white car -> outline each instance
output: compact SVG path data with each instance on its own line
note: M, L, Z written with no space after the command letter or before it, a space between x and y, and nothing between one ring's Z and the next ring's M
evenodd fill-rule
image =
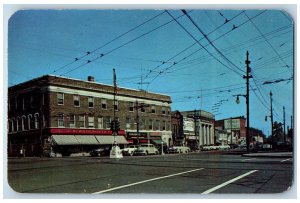
M123 149L122 150L123 155L128 155L133 156L134 152L137 150L137 146L135 145L129 145L129 146Z
M158 152L157 148L155 148L153 144L142 144L138 146L137 150L134 151L134 155L146 155L153 154L157 155L159 154L159 150Z

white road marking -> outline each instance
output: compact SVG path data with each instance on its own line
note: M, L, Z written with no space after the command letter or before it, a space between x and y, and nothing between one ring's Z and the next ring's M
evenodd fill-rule
M289 159L282 160L279 162L283 162L291 160L293 158L289 158Z
M253 170L251 171L250 171L246 173L235 178L221 184L210 189L205 191L202 193L200 194L208 194L225 186L236 181L249 175L259 170Z
M183 172L178 173L165 176L155 178L146 180L133 183L121 186L108 189L93 193L91 194L98 194L105 193L111 191L120 189L136 185L141 184L148 182L149 182L153 181L167 178L180 175L193 172L205 169L203 168L199 168L197 169L191 170Z
M257 158L250 158L249 159L245 159L241 160L244 161L253 160Z

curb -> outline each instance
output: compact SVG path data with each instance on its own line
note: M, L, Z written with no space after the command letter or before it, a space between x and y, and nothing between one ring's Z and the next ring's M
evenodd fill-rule
M287 153L258 153L248 154L244 154L241 156L248 157L261 157L276 158L291 158L293 157L293 153L289 153L291 152Z

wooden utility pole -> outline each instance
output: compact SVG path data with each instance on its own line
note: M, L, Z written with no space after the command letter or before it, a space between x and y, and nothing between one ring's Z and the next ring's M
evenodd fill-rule
M283 132L284 140L284 144L286 144L286 137L285 124L285 108L283 105L283 123L284 127Z
M272 149L274 149L274 139L273 132L274 134L273 123L273 115L272 100L272 93L270 90L270 104L271 108L270 106L271 115L270 113L271 125L271 135L272 145Z
M251 70L249 66L250 62L248 58L249 57L249 53L247 50L246 57L246 62L245 60L246 67L246 76L243 76L244 79L246 79L246 96L245 94L246 100L246 106L247 120L246 137L247 152L248 154L250 150L249 148L250 146L249 133L250 135L249 131L250 127L249 120L250 120L249 115L249 78L253 78L251 77L253 76L248 74L252 71Z

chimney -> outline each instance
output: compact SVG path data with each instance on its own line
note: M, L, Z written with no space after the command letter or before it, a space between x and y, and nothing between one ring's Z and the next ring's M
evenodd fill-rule
M88 81L90 82L94 82L94 77L92 76L88 76Z

